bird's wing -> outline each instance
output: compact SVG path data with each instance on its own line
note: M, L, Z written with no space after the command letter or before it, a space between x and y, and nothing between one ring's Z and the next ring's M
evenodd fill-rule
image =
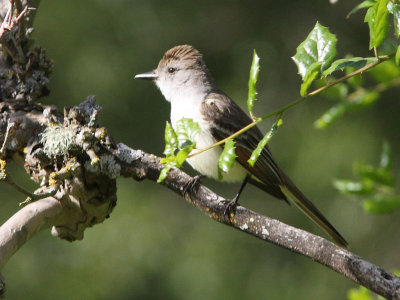
M347 242L314 205L294 184L290 179L279 167L273 158L268 147L266 147L262 150L261 154L253 167L248 164L248 160L256 147L263 136L257 125L235 138L235 143L237 157L236 160L254 176L257 180L249 181L253 184L279 199L290 200L310 218L320 226L340 245L347 247ZM217 92L208 95L202 103L201 112L202 116L210 125L209 129L214 138L219 141L231 135L252 122L248 115L234 102L227 96L218 90Z
M247 161L263 136L259 128L255 126L243 134L235 138L235 144L237 157L236 160L251 174L260 181L257 186L279 199L286 200L286 196L282 192L279 186L283 184L280 175L280 170L273 158L268 147L264 148L259 158L252 168ZM211 133L216 140L221 140L231 135L252 122L252 121L240 107L227 96L220 92L216 93L210 93L205 99L202 104L202 116L210 125L209 129Z

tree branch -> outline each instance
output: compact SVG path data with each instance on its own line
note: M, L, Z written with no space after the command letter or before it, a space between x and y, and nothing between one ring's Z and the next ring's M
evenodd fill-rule
M234 214L229 216L224 215L224 198L216 194L206 187L200 184L195 189L191 189L192 193L184 193L186 187L193 179L181 170L173 169L161 184L177 193L213 219L226 225L233 227L258 238L303 255L326 266L351 280L368 288L378 294L390 299L400 299L400 279L392 274L323 238L268 217L261 215L242 206L238 206ZM120 158L121 168L121 174L126 177L131 177L137 180L148 179L156 182L163 166L159 164L160 158L150 154L145 153L140 150L133 150L123 144L118 144L118 150L114 153Z

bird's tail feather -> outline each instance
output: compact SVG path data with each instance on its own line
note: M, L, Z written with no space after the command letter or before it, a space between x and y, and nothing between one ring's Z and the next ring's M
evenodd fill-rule
M287 179L284 186L280 186L282 191L288 199L292 202L304 213L327 233L331 236L336 243L343 247L348 248L348 244L344 238L341 235L330 223L315 206L312 202L308 200L304 194L292 183L288 177L284 178Z

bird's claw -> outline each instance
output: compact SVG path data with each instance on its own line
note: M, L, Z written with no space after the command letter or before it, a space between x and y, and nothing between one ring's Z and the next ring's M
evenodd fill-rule
M202 175L197 175L190 179L191 180L186 183L183 189L183 194L186 199L186 197L189 192L189 196L190 196L194 187L199 184L201 180L204 176Z

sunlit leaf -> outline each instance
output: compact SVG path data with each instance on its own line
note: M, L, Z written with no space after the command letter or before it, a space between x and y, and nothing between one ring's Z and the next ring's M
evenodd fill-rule
M184 149L179 150L176 156L176 165L179 169L180 168L186 159L187 157L193 149L193 146L189 146L191 147L182 148Z
M177 122L176 126L176 130L175 130L179 144L179 148L184 149L182 148L189 147L196 144L199 134L200 136L200 130L201 132L199 125L191 119L185 118L183 118Z
M396 37L399 37L400 35L400 5L392 2L390 2L387 4L387 8L389 12L393 15L393 23Z
M378 214L389 213L394 211L400 208L400 196L381 194L377 194L379 195L376 195L372 198L364 201L363 204L364 209L368 212Z
M228 173L234 164L236 157L237 157L235 151L235 143L233 139L229 139L229 140L225 142L224 150L222 152L219 158L218 165L218 171L219 177L221 180L223 176L222 173Z
M253 116L253 112L252 112L254 104L256 100L257 91L256 90L256 84L260 67L259 64L259 60L260 60L255 50L254 50L252 63L251 66L249 79L248 86L248 94L247 105L251 116Z
M163 182L166 178L168 174L171 169L171 168L175 166L175 162L171 162L167 164L166 164L160 173L158 180L157 178L157 183L159 183Z
M307 94L308 89L311 85L313 81L317 78L320 72L321 64L321 62L316 62L312 64L308 69L303 80L300 91L300 95L303 97Z
M257 148L253 151L249 160L248 161L249 165L253 167L260 155L261 155L262 151L265 147L269 141L277 131L278 127L282 125L282 119L280 119L275 123L274 123L270 130L263 138L258 144Z
M165 149L163 153L167 156L171 156L175 154L174 153L178 146L178 143L177 136L170 123L168 122L166 123L165 132Z
M370 43L369 48L371 49L375 47L379 47L386 38L388 33L389 27L389 21L388 16L389 12L387 8L387 3L388 5L389 0L376 0L375 4L369 8L366 14L364 21L368 23L370 31Z
M374 191L374 188L372 182L363 182L346 180L342 179L338 179L333 182L334 187L339 191L345 194L361 195L365 195L370 194Z
M322 76L325 77L338 70L342 70L346 67L354 67L355 69L359 69L369 64L377 61L377 58L373 57L366 58L358 57L354 57L352 58L344 59L340 59L333 62L329 68L323 72Z
M375 1L370 0L366 0L359 4L354 8L347 14L346 18L348 18L353 14L360 10L360 9L367 8L375 4Z
M292 58L296 64L298 68L298 72L304 80L308 70L314 63L319 62L322 64L320 70L321 72L327 68L331 64L334 59L336 55L336 45L337 39L335 35L329 32L328 28L321 25L317 22L314 28L307 37L297 48L296 54Z

